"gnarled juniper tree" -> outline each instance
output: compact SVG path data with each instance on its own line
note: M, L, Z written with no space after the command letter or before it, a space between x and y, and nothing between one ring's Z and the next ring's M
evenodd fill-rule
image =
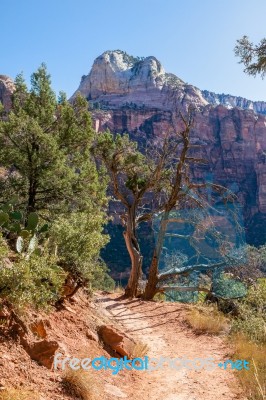
M167 226L171 211L182 206L187 199L195 207L203 206L202 198L204 190L210 187L220 193L226 190L220 186L210 183L198 183L190 177L190 167L196 163L207 163L199 157L194 156L190 152L193 147L190 136L193 119L191 110L186 118L180 113L179 130L174 129L166 134L160 144L147 146L142 152L138 150L137 143L130 140L128 135L113 134L109 132L99 134L95 148L96 154L102 161L110 177L113 198L120 203L119 214L120 220L125 228L124 235L126 245L131 261L131 271L125 293L129 297L134 297L138 295L138 284L142 274L142 257L137 235L137 226L144 221L151 221L156 214L162 215L157 242L154 248L147 285L143 295L145 299L152 299L157 292L159 279L159 261ZM199 192L199 196L192 195Z

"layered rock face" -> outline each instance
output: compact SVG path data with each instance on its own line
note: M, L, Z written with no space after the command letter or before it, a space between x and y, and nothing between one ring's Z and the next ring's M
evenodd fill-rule
M256 113L260 113L266 115L266 102L262 101L252 101L242 97L229 95L227 94L218 94L205 90L201 92L203 96L210 104L217 105L221 104L229 108L239 107L239 108L252 110Z
M11 96L14 90L14 83L12 79L7 76L4 75L0 75L0 101L7 110L10 108L11 104Z
M100 103L101 106L110 109L125 107L136 108L157 108L165 111L172 110L181 103L193 100L193 104L198 105L207 105L208 103L203 97L200 90L190 85L187 85L181 80L174 75L166 73L159 61L154 57L149 57L142 59L132 57L121 51L115 51L113 52L106 52L95 60L91 71L88 76L83 76L79 87L77 91L84 95L94 105Z
M192 134L193 142L200 145L200 155L209 160L209 165L201 170L197 169L192 172L196 177L208 179L231 188L238 196L239 200L243 206L243 214L249 243L260 244L266 242L266 118L264 114L266 109L266 102L253 102L233 96L216 95L186 84L174 75L166 72L158 60L154 56L143 59L132 57L121 51L108 51L96 59L90 73L82 78L78 91L82 93L90 102L96 130L101 131L107 128L114 132L129 132L132 138L140 142L148 139L155 142L160 140L164 131L178 126L177 114L180 109L185 110L190 104L198 109Z

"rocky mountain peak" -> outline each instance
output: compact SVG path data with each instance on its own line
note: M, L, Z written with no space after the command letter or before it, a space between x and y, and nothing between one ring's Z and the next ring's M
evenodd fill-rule
M126 71L130 74L133 75L137 73L142 69L147 69L154 73L159 74L165 73L165 72L161 64L154 56L144 57L135 57L130 55L123 51L119 50L113 51L107 51L95 59L91 73L96 68L100 66L102 68L109 68L115 73L119 73Z
M190 85L186 87L183 81L173 74L166 73L162 65L154 56L144 57L133 57L120 50L114 51L106 51L94 61L91 71L87 76L83 76L79 87L73 96L79 92L92 102L101 103L112 108L130 104L139 107L162 108L166 110L173 110L172 90L175 90L175 97L181 97L187 96L194 101L197 105L207 105L208 103L202 96L200 91Z
M93 65L92 70L98 66L103 67L108 67L114 72L120 72L125 71L129 69L133 66L136 61L135 57L130 56L126 53L122 51L118 50L114 51L107 51L103 53L103 54L96 58Z
M91 102L92 108L96 102L98 108L111 109L118 108L122 106L130 106L140 108L155 108L172 112L181 106L192 104L196 107L203 107L207 105L214 107L221 105L228 109L236 108L251 110L259 114L266 114L266 102L260 101L251 101L241 97L230 95L218 94L205 90L201 90L192 85L188 85L175 75L171 73L166 73L162 65L154 56L144 57L134 57L121 50L107 51L95 59L90 74L82 76L80 86L73 96L78 92L85 96Z

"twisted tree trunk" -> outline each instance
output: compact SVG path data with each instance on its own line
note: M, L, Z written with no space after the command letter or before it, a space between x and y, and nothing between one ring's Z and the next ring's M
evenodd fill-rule
M159 279L158 280L159 264L160 257L162 250L163 244L167 227L167 223L169 218L170 211L165 211L160 223L160 227L158 235L157 241L153 255L150 268L149 273L148 281L146 285L145 290L143 297L146 300L151 300L159 290L157 286Z
M125 296L129 298L137 297L138 291L138 286L139 280L142 275L142 264L143 258L141 254L139 245L136 237L135 214L135 208L131 207L128 214L126 229L124 232L124 237L126 245L131 261L131 270L130 275L127 286L125 290Z
M143 297L145 300L149 300L153 299L153 298L158 291L157 287L158 281L158 261L156 249L155 249L152 260L149 272L148 281L145 288L145 293L144 291Z

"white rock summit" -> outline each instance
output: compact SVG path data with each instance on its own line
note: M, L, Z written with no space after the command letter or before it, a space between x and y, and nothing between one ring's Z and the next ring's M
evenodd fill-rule
M213 106L222 105L229 109L236 107L244 109L252 110L257 113L266 114L266 102L259 101L255 102L240 97L229 95L212 93L206 90L202 91L194 86L185 83L175 75L170 73L166 73L162 65L155 57L151 56L144 58L130 56L126 52L119 50L114 51L106 51L94 61L91 71L87 76L83 76L79 87L72 97L78 92L84 95L92 104L97 103L103 108L108 109L120 108L124 106L136 107L139 108L143 107L173 112L183 106L192 103L195 107L209 105Z
M177 100L179 104L185 97L191 100L193 96L193 103L201 105L207 105L208 103L201 94L200 90L190 85L186 85L181 79L172 74L166 73L162 65L156 58L152 56L144 58L133 57L122 51L117 50L115 51L107 51L97 58L94 63L90 72L87 76L83 76L79 87L73 96L79 92L92 102L96 101L112 108L130 104L140 107L142 106L173 111Z

